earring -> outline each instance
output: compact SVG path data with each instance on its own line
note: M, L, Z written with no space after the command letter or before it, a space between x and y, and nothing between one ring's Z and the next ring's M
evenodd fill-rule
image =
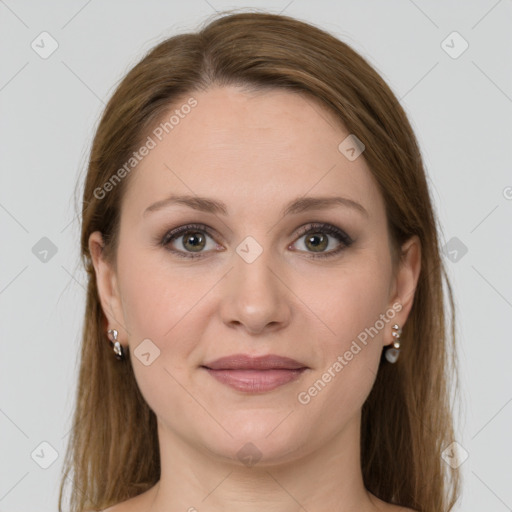
M109 329L107 332L110 341L116 358L119 360L123 360L124 358L124 353L123 348L118 340L117 341L118 335L118 331L115 329Z
M400 349L400 338L402 331L398 324L394 324L392 327L393 330L392 333L394 340L391 347L386 350L385 355L387 361L391 363L395 363L399 357Z

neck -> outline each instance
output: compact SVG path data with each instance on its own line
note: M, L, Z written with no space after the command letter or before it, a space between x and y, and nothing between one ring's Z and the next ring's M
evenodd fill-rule
M176 510L199 512L203 510L229 512L258 512L264 509L275 512L296 512L304 510L349 512L348 511L368 512L378 510L376 506L377 501L364 487L360 463L360 415L356 415L334 438L323 445L312 447L308 453L304 447L299 447L294 454L287 454L286 462L268 461L263 457L253 465L247 465L191 444L158 422L161 462L161 479L148 493L149 511L154 512Z

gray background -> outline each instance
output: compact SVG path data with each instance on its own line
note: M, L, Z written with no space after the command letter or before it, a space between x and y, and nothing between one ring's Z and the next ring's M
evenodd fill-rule
M511 149L512 79L512 1L433 2L405 0L387 2L346 0L338 2L297 0L277 2L226 3L219 0L121 2L92 0L36 2L0 0L1 39L0 98L1 105L0 188L1 251L0 296L1 315L0 398L0 512L56 511L59 481L73 402L84 301L84 273L78 265L78 223L74 202L74 187L82 175L99 114L117 82L145 51L167 36L193 29L215 11L235 7L261 8L298 17L330 31L359 51L375 66L400 99L419 138L447 251L446 258L457 301L462 398L457 440L469 456L463 463L464 495L457 510L496 512L512 510L512 442L512 393L510 320L512 316L511 234L512 194ZM30 45L39 44L39 52L50 50L50 39L40 42L44 30L59 44L57 50L44 60ZM449 35L456 30L470 46L459 56L464 40ZM52 463L52 448L58 457L46 470L40 467Z

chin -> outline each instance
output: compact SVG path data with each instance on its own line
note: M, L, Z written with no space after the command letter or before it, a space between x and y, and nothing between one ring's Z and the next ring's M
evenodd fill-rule
M207 437L204 442L208 449L224 459L234 460L244 466L251 466L257 464L261 466L267 466L287 463L291 462L299 456L299 452L303 452L309 441L303 437L303 427L294 429L295 425L288 419L283 420L288 415L284 414L274 415L268 413L264 415L255 411L252 415L248 413L243 415L243 421L229 422L223 422L223 426L234 436L223 435L221 440L217 438Z

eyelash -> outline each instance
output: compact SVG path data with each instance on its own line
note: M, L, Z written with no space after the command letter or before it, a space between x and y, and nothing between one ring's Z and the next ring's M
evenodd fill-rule
M341 244L338 248L325 253L320 253L316 254L312 253L307 257L316 258L329 258L338 255L341 251L350 246L353 242L350 236L340 229L330 224L324 223L311 223L299 228L297 240L309 233L325 233L334 236ZM204 253L193 254L168 248L169 243L184 234L190 231L201 231L205 233L213 239L214 236L209 227L203 224L187 224L167 232L163 237L158 239L160 245L179 257L192 259L204 257Z

